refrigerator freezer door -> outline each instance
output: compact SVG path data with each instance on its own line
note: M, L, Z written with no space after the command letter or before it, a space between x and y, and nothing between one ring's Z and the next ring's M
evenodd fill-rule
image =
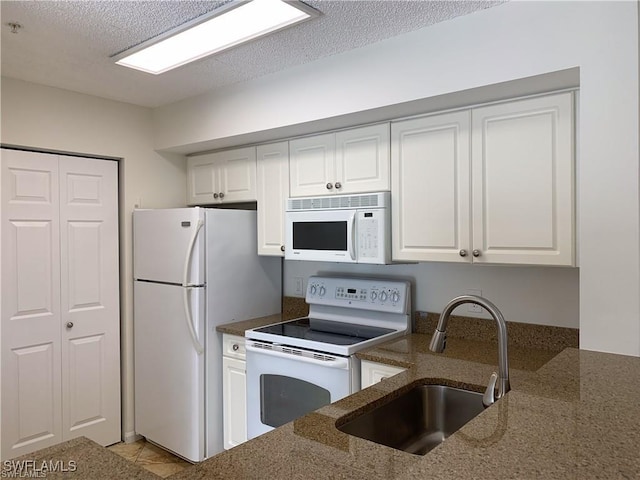
M149 440L194 462L201 461L205 458L205 408L204 404L205 378L205 358L196 352L186 324L183 301L183 287L171 285L135 281L134 327L135 349L135 431ZM204 341L205 329L204 313L205 303L205 288L190 288L188 293L196 331L201 341Z
M134 278L138 280L144 280L176 284L184 284L185 261L188 261L188 284L195 285L203 285L205 281L205 272L204 268L205 248L204 210L199 208L175 208L177 209L135 210L133 214L134 238ZM191 244L195 234L195 243ZM200 221L202 228L198 231Z

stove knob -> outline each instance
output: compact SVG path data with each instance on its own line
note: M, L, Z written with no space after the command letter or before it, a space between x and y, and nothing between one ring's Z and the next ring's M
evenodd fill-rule
M319 290L319 296L321 296L321 297L325 295L326 291L325 287L323 286L321 286Z
M311 295L315 295L317 290L317 289L316 285L311 285L310 290Z
M387 293L383 291L383 292L380 293L380 298L381 302L385 302L386 301L388 297Z
M372 291L370 297L372 301L375 301L377 299L378 295L376 291Z
M397 303L399 301L400 297L399 293L394 291L391 295L391 300L393 303Z

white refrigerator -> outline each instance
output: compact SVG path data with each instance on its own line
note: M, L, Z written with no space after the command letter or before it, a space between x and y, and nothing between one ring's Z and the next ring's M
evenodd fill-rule
M277 257L257 256L256 211L195 208L150 210L135 210L133 214L134 253L134 328L135 396L135 431L148 440L192 462L201 461L223 450L222 401L222 336L215 330L218 325L281 312L281 260Z

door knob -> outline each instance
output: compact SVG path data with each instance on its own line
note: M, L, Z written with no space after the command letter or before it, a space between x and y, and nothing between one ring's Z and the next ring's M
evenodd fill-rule
M326 186L327 189L330 190L334 187L333 186L331 183L327 183Z
M474 257L479 257L481 254L480 250L474 249L472 253Z
M340 189L342 185L341 184L340 182L336 182L335 184L335 188L338 189Z
M459 255L462 257L466 257L467 255L467 251L463 249L462 248L459 252Z
M71 328L74 326L73 322L67 322L66 325L66 327L70 329Z
M224 198L225 194L222 192L220 192L219 195L220 199Z
M281 245L280 249L283 253L285 250L285 246L283 245Z
M213 193L214 200L215 198L216 200L219 196L218 193Z

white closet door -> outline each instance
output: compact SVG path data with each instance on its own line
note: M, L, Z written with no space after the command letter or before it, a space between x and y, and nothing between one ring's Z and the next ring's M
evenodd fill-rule
M111 161L60 156L60 218L61 286L63 435L65 440L83 435L103 445L120 441L120 409L119 288L117 162Z
M2 459L10 458L58 443L62 441L61 417L61 375L60 306L58 156L2 149L1 154L1 272L1 335L2 363L1 380L2 408L1 425Z

